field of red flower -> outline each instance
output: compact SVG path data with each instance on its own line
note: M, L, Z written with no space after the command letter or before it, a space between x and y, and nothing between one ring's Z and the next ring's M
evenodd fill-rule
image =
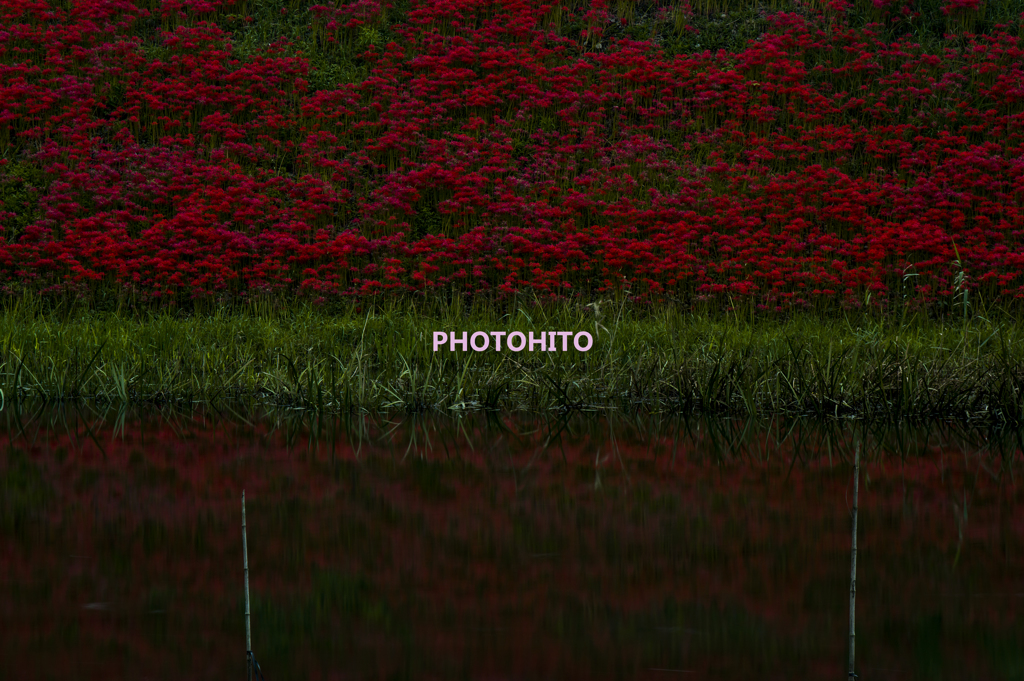
M247 0L0 0L0 285L5 291L157 302L295 294L318 302L372 294L476 293L499 298L522 292L543 298L627 293L638 301L740 302L768 310L825 306L950 309L978 301L1016 306L1024 296L1024 50L1019 23L971 33L987 2L951 0L942 8L951 30L939 55L905 36L892 42L885 28L916 17L914 1L830 2L764 15L770 30L740 49L670 54L657 43L606 34L655 14L685 33L688 19L712 4L566 0L566 6L511 0L415 0L402 6L369 0L329 5L281 4L280 15L305 11L308 54L271 34L258 50L240 48L232 28L253 23ZM322 88L313 63L341 55L366 75ZM855 25L850 17L870 10L879 22Z

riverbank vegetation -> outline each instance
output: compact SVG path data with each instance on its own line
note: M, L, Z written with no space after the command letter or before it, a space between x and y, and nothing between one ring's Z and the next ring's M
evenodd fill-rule
M121 401L259 400L320 410L639 407L682 411L854 415L891 418L932 415L1019 421L1022 413L1021 310L1024 292L1024 3L975 0L661 1L369 0L322 5L303 0L0 0L0 343L0 387L7 402L28 397ZM594 331L594 349L581 353L433 353L430 334L436 331Z
M441 295L530 296L587 302L626 293L638 303L746 305L767 311L872 308L944 313L982 301L1020 310L1024 294L1021 246L1024 229L1024 54L1021 1L927 0L792 2L581 0L542 4L510 0L361 0L324 6L305 0L147 0L143 2L0 0L0 291L84 300L98 310L126 305L190 307L200 300L228 304L272 295L325 305L378 295L417 297Z
M920 315L889 320L855 312L832 319L801 313L763 318L708 309L691 312L665 306L643 313L623 298L586 305L523 303L509 307L465 306L460 298L417 306L393 300L356 304L330 315L311 305L256 305L232 311L218 308L203 314L97 312L86 307L56 308L26 297L0 313L0 385L5 399L92 400L115 402L259 402L331 412L356 410L453 411L480 409L579 410L606 408L715 414L853 416L880 418L965 418L1014 423L1024 418L1024 324L1007 317L931 320ZM590 351L546 352L433 350L433 332L491 332L587 331L596 339Z

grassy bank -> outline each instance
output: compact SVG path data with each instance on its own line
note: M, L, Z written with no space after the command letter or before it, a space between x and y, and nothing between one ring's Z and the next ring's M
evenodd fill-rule
M138 315L81 309L49 309L27 297L9 305L0 314L0 389L7 404L20 399L72 400L85 399L124 403L248 401L329 411L355 410L566 409L612 408L705 413L852 415L874 418L945 417L1014 422L1024 421L1024 324L1007 317L941 321L913 318L893 321L866 316L831 319L797 315L771 320L746 319L742 314L694 313L667 308L643 312L624 303L524 305L503 310L437 302L429 304L394 303L327 313L308 307L277 308L268 305L185 316L151 312ZM587 331L595 337L590 351L544 352L433 350L433 331L491 332Z

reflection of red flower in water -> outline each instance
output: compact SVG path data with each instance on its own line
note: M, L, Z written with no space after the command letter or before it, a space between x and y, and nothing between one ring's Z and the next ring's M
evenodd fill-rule
M672 654L725 678L747 678L764 664L797 677L808 666L831 668L842 657L849 542L849 443L798 424L787 436L724 422L678 429L673 425L634 427L598 420L574 422L561 441L542 451L547 431L531 422L506 419L513 432L498 439L482 417L455 422L424 419L325 428L317 446L308 429L222 421L212 413L175 422L100 422L71 420L67 429L27 436L9 430L0 476L21 486L6 488L0 551L5 587L34 597L3 594L14 622L0 647L4 660L32 660L31 669L77 668L93 675L109 673L114 640L118 669L157 662L194 675L233 665L229 655L195 653L204 641L223 651L240 647L240 488L246 488L255 647L262 665L308 675L344 653L349 673L386 675L401 670L403 646L413 646L423 677L444 677L453 660L475 674L535 675L570 668L569 677L605 678L661 665ZM968 584L985 584L986 593L1013 592L1021 567L1018 557L1005 558L1002 547L1024 540L1024 515L1012 511L1020 492L1000 481L999 472L1022 453L998 457L947 436L946 443L905 430L906 457L865 452L860 491L859 641L870 642L873 665L896 666L905 654L902 631L915 632L922 617L944 614L947 668L986 669L987 655L977 636L1004 637L1014 612L1005 599L960 594ZM71 655L41 655L75 621L80 631ZM83 610L88 603L109 603L109 610Z

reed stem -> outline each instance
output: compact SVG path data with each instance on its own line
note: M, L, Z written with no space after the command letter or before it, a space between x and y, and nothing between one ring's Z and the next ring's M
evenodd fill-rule
M253 675L253 662L251 642L250 623L250 612L249 589L248 571L245 513L245 498L243 489L242 498L242 523L243 545L244 576L245 592L245 615L246 637L246 651L247 681L252 681Z
M856 586L857 544L858 499L860 451L860 443L856 441L855 446L854 477L854 495L852 513L851 569L850 578L849 638L848 681L858 678L854 671L855 651L855 608Z

